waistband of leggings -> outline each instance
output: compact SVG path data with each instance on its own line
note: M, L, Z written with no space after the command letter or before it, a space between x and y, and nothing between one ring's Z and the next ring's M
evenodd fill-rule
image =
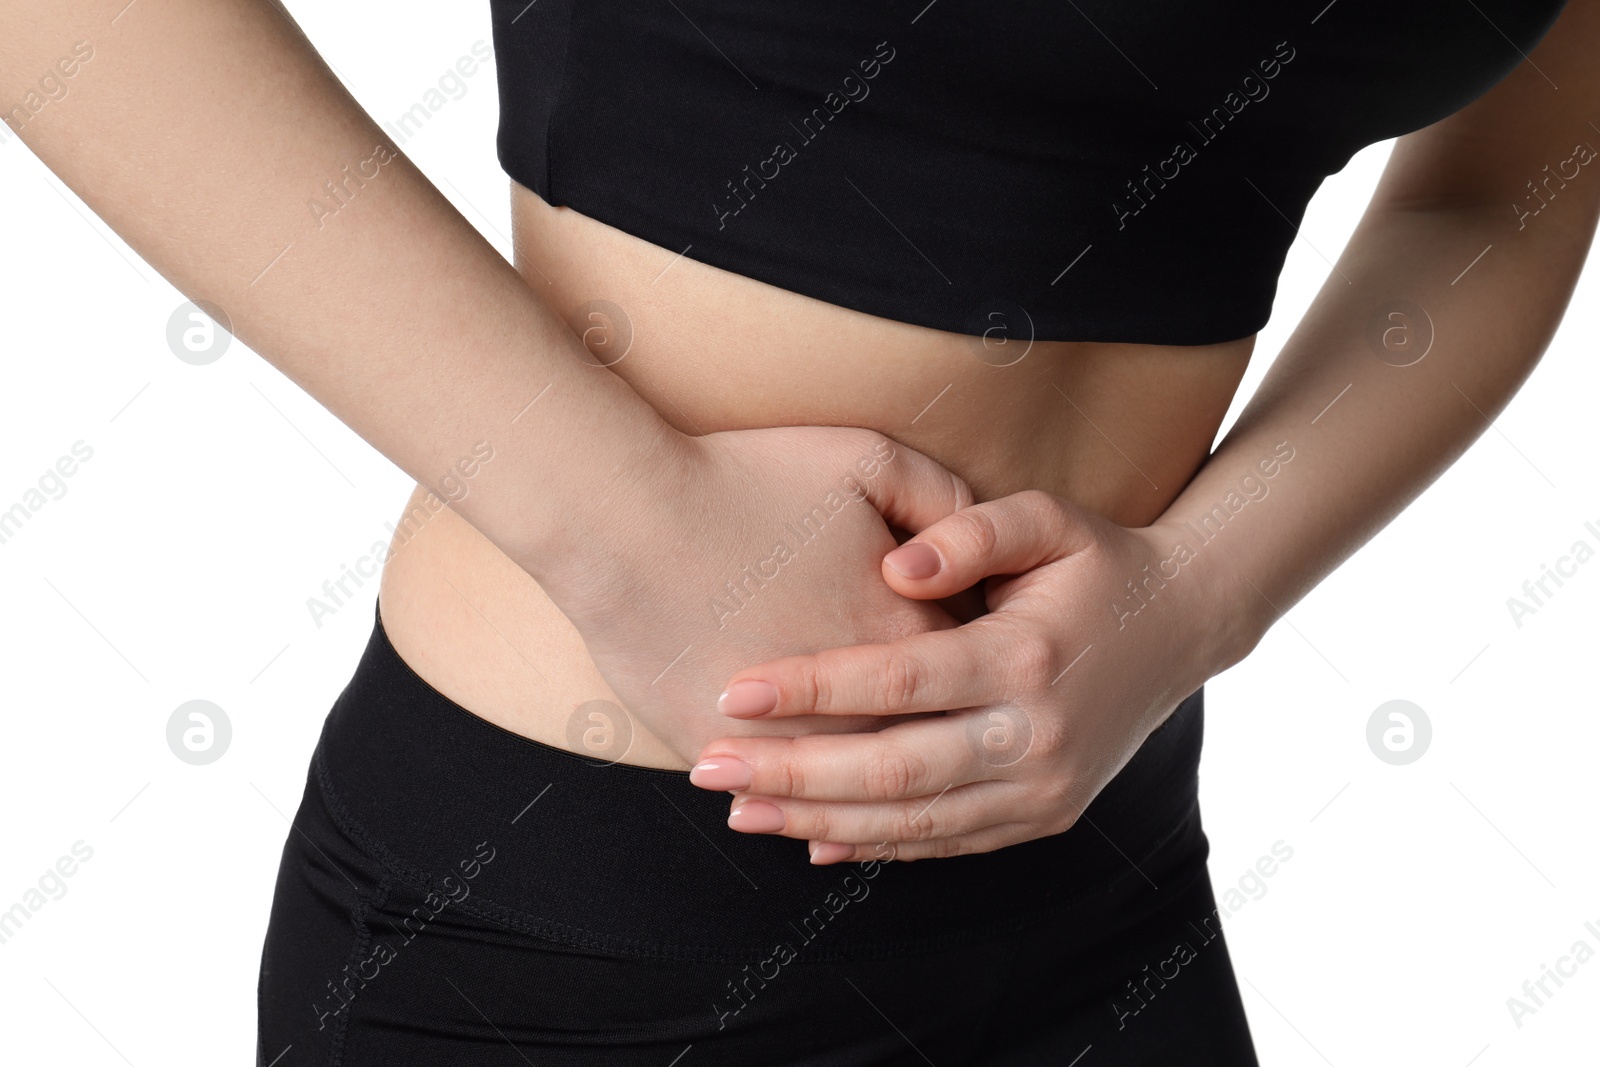
M1196 802L1204 691L1188 696L1067 832L986 853L936 859L812 866L802 840L728 830L729 795L692 786L686 772L599 761L517 735L475 715L430 686L392 648L375 606L373 632L352 676L327 716L312 769L334 819L395 876L443 893L470 868L473 899L507 926L571 949L629 956L707 960L751 958L804 934L802 959L866 958L961 942L1038 917L1092 906L1178 849L1205 849ZM472 862L492 851L492 863Z

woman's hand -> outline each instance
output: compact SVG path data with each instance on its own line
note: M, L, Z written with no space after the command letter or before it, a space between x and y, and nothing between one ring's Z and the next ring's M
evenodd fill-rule
M610 487L624 486L593 521L578 525L597 540L528 568L581 635L598 669L633 719L693 764L703 746L735 725L716 711L727 675L746 664L812 650L888 639L956 625L958 620L928 597L912 601L891 590L881 577L881 558L897 544L889 524L913 533L973 502L967 483L927 457L866 428L799 426L726 431L681 439L682 451L660 458L659 469L612 480ZM747 734L875 730L889 723L882 715L841 715L739 724Z
M776 723L796 715L896 716L910 713L946 712L853 735L721 738L705 748L690 780L708 789L735 789L730 827L811 841L814 864L892 857L903 860L981 852L1065 831L1182 700L1228 664L1232 651L1207 604L1206 580L1188 532L1160 527L1126 529L1043 491L1028 491L966 508L934 524L884 558L883 578L908 598L941 598L984 579L989 613L965 625L891 639L883 643L790 656L740 670L730 678L729 692L743 694L774 686L775 706L764 713L748 705L724 712Z

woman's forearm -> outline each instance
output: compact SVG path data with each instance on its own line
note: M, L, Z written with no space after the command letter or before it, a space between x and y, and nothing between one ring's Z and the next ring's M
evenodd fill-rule
M1220 670L1248 654L1270 625L1413 500L1489 426L1534 367L1557 328L1588 253L1600 213L1600 163L1593 117L1600 108L1600 81L1590 44L1600 33L1600 4L1569 4L1560 17L1562 32L1550 34L1501 84L1447 118L1398 139L1369 206L1333 271L1228 436L1155 526L1176 543L1182 593L1205 616L1214 667Z
M1324 287L1224 442L1157 524L1174 544L1173 561L1151 568L1173 576L1192 570L1214 607L1219 670L1245 656L1270 625L1413 500L1485 430L1530 373L1557 327L1585 258L1596 221L1600 176L1590 175L1536 227L1518 228L1507 203L1416 208L1388 205L1369 208Z
M220 306L239 337L416 480L429 486L520 564L559 554L579 537L585 514L647 475L681 438L621 378L585 359L582 342L361 110L286 16L267 0L167 0L129 5L126 0L0 0L0 99L15 130L38 156L135 250L187 296ZM39 80L76 55L70 94L34 111L25 103Z

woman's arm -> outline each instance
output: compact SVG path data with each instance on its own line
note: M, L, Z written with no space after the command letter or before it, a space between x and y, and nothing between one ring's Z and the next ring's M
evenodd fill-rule
M430 487L536 580L574 624L619 701L687 759L727 727L713 709L723 679L741 663L955 623L940 606L900 598L878 579L879 560L896 542L885 520L916 531L974 499L966 484L932 460L871 430L846 427L787 427L684 436L616 375L591 360L580 340L359 108L286 15L271 0L0 0L0 108L28 146L142 256L188 296L218 305L239 337L416 480ZM829 539L783 564L784 582L730 624L713 609L727 588L770 559L788 521L824 505L832 515ZM51 100L36 90L71 68L71 94ZM866 717L817 724L834 730L878 725ZM754 733L790 730L794 724L751 724Z
M729 683L759 679L776 685L776 716L869 709L882 713L966 709L858 737L742 738L716 741L701 758L724 769L734 759L752 768L735 808L772 804L782 814L731 820L775 825L783 835L829 843L812 862L879 858L890 844L901 859L990 850L1068 828L1183 697L1252 650L1272 623L1408 504L1485 430L1541 356L1568 303L1600 217L1600 81L1600 1L1573 0L1528 61L1468 108L1399 140L1375 196L1329 279L1224 442L1156 524L1125 530L1045 493L1029 492L972 506L930 527L885 560L884 579L907 597L943 597L985 578L989 614L958 629L763 663L737 672ZM726 778L696 772L707 788Z
M140 255L186 295L221 307L235 334L420 483L427 485L519 562L558 556L561 526L585 527L583 510L601 504L624 472L655 472L679 435L619 377L585 365L581 341L360 109L286 14L270 0L50 0L0 0L0 106L23 141ZM76 59L70 94L40 106L39 81ZM462 482L461 462L474 471L465 496L442 487ZM494 462L478 468L481 441L493 448Z
M1288 440L1296 455L1273 482L1270 508L1231 528L1206 567L1218 587L1207 600L1235 625L1223 666L1248 651L1271 624L1419 495L1483 433L1532 371L1562 318L1589 251L1600 213L1600 84L1600 3L1572 0L1530 61L1463 111L1398 140L1376 191L1338 264L1223 443L1157 525L1192 529L1260 459Z

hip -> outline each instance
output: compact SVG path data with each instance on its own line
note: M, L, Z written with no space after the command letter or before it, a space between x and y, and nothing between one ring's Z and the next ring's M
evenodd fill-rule
M262 1044L268 1061L284 1045L330 1049L335 1063L391 1062L483 1042L517 1062L503 1042L547 1053L540 1063L666 1062L692 1042L708 1062L773 1062L776 1041L800 1063L920 1063L899 1042L937 1042L959 1062L1002 1063L1008 1041L1077 1055L1073 1042L1120 1041L1134 1064L1169 1040L1238 1042L1245 1031L1205 867L1208 848L1195 799L1203 693L1188 697L1068 832L991 853L906 864L887 860L822 868L808 864L801 843L727 831L724 799L691 786L682 772L598 761L509 732L455 704L409 669L375 617L371 641L325 722L279 876L261 972ZM1197 964L1174 979L1173 943L1187 939Z
M910 864L884 859L838 867L810 865L802 842L774 835L740 834L726 828L726 796L691 785L685 772L597 759L506 730L457 704L418 675L390 641L381 616L375 613L373 631L355 671L326 719L308 781L339 829L396 877L439 890L458 854L501 833L508 846L474 891L517 914L531 932L556 942L640 956L743 961L770 950L773 933L826 897L893 897L894 905L830 928L845 931L838 942L809 947L808 958L869 954L974 936L1032 914L1052 913L1130 883L1152 884L1144 861L1183 847L1205 859L1198 827L1198 766L1203 737L1203 688L1185 699L1066 832L992 852Z

